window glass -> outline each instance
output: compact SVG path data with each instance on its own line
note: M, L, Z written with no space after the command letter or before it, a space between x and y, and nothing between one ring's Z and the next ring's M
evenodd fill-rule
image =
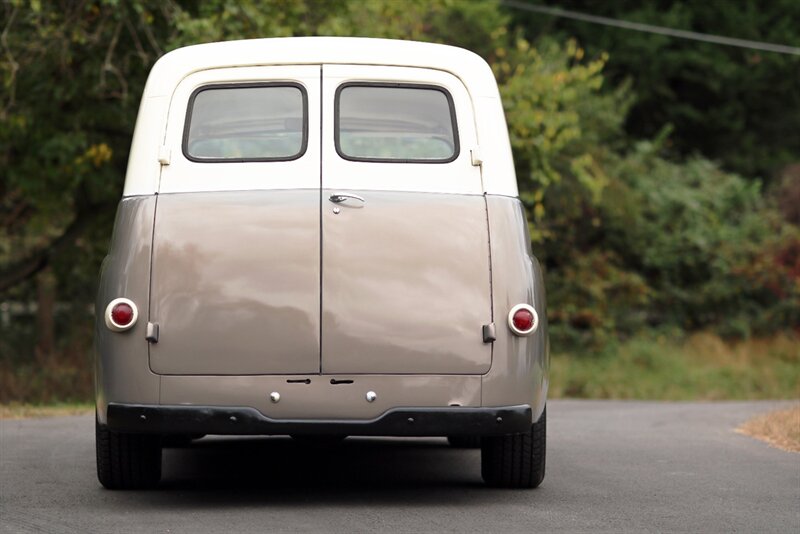
M295 159L302 155L306 146L306 98L304 90L298 85L241 85L211 86L197 90L190 99L183 148L186 157L195 161L270 161Z
M447 162L456 159L459 150L455 117L451 97L444 89L417 85L346 84L337 90L335 136L337 153L345 159L365 161L424 162Z

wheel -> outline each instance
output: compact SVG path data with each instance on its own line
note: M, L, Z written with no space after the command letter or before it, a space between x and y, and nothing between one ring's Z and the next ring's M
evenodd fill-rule
M161 460L162 452L160 435L129 434L114 432L102 427L96 421L96 451L98 480L106 489L141 489L155 486L161 478Z
M451 447L456 448L470 448L472 449L481 447L481 440L480 436L448 436L448 441Z
M481 447L481 459L482 477L489 486L509 488L534 488L539 486L545 477L546 449L546 408L537 422L533 424L529 433L514 434L502 436L483 437Z

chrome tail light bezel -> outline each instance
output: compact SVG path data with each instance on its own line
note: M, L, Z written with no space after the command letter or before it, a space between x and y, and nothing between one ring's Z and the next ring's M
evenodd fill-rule
M132 300L125 298L116 298L107 305L104 315L105 323L108 329L115 332L121 332L129 330L137 323L138 317L138 309L136 305ZM132 318L129 324L125 325L122 325L115 322L112 316L112 310L119 304L126 304L131 307L133 314Z
M538 314L532 306L526 303L522 303L512 307L508 314L507 319L509 328L516 336L523 337L529 336L535 333L539 325L539 319ZM513 320L514 315L521 310L528 310L531 314L533 319L531 327L526 330L521 330L516 327Z

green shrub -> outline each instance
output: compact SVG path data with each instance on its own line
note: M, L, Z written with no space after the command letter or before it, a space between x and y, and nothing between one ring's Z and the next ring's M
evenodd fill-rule
M798 230L782 220L777 211L766 205L757 184L718 169L714 164L701 158L693 158L684 163L670 162L658 157L652 145L642 144L620 161L616 168L614 185L607 190L601 207L605 224L604 245L621 257L625 269L640 273L650 288L646 321L651 324L673 324L689 330L714 327L724 333L746 337L754 333L769 333L798 323L799 282L779 253L798 244Z

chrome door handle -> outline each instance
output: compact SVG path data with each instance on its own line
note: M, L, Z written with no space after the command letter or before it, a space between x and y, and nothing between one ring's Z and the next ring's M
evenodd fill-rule
M329 200L334 203L338 204L346 201L350 199L359 201L363 203L366 202L364 198L360 196L354 194L344 193L335 193L329 196Z

